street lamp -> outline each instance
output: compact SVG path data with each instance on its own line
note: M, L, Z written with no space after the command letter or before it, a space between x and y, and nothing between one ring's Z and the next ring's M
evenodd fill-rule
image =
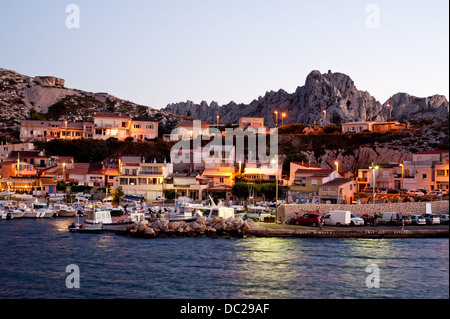
M373 165L373 162L372 165L368 168L372 170L372 176L373 188L372 186L373 190L373 202L375 205L375 192L376 176L376 170L380 169L378 165Z
M326 126L326 112L327 114L326 110L323 110L324 118L324 126Z
M276 117L276 127L278 127L278 111L273 112L275 113Z
M336 172L339 173L339 165L338 161L335 161L334 163L336 167Z
M282 127L284 124L284 118L286 117L286 113L284 111L282 114Z
M389 110L389 120L388 127L388 131L390 131L391 123L391 111L390 98L386 106Z
M403 183L404 173L404 167L403 163L400 163L399 165L401 168L402 173L401 174L401 192L400 192L402 195L404 187Z
M272 159L272 163L276 165L276 202L275 206L276 210L276 223L278 220L278 166L279 158L278 160L278 155L279 154L275 155L275 159Z

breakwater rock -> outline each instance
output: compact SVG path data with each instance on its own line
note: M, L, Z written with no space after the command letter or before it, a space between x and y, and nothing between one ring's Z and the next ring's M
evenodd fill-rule
M256 224L251 220L243 220L239 218L231 218L224 219L220 217L216 217L210 221L203 217L191 222L181 221L171 221L162 219L152 222L145 220L135 224L127 226L125 230L117 232L116 234L147 238L166 237L212 237L216 238L221 237L243 237L247 231L256 226Z

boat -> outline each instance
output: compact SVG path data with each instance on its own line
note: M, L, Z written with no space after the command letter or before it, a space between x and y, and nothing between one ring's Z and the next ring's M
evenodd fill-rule
M102 226L96 226L88 225L85 223L81 224L77 223L72 223L72 224L68 226L68 228L70 232L89 233L102 233L103 231L104 230Z
M32 208L36 211L42 212L41 213L41 217L44 218L50 218L55 216L55 212L49 208L47 204L45 203L40 202L36 202L32 204Z
M23 217L24 218L39 218L43 217L44 214L45 216L45 213L34 209L35 208L30 208L26 210L25 211Z
M54 204L52 207L53 211L56 213L58 217L75 217L76 215L76 210L70 206L65 204Z
M247 215L249 219L250 218L255 219L259 221L264 221L264 217L269 217L273 216L269 208L262 206L249 206L248 209Z
M245 210L243 206L239 205L233 205L231 206L234 210L234 217L237 218L245 219L249 217L247 217L247 212Z
M127 203L140 203L145 201L145 198L141 196L131 195L125 195L121 197L121 200Z
M91 211L87 211L86 223L90 224L99 225L109 225L113 224L110 211L104 210L94 211L96 210L89 210Z
M65 194L49 194L48 200L51 202L56 202L64 200L65 196Z
M7 217L9 213L10 219L12 219L23 218L25 211L25 209L19 209L19 208L16 204L12 203L8 203L3 205L4 209L3 208L5 214L7 214Z

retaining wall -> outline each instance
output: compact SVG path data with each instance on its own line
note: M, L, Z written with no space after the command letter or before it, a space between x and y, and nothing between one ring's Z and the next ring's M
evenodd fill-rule
M413 202L391 203L363 204L356 205L344 204L288 204L279 206L278 210L279 214L279 221L282 223L288 223L291 219L308 212L317 211L321 213L327 213L333 210L346 210L351 211L354 215L359 216L366 214L372 215L384 212L397 212L406 215L411 215L416 214L421 215L426 212L426 203L430 203L432 213L437 214L442 214L449 213L449 201L435 201L433 202Z

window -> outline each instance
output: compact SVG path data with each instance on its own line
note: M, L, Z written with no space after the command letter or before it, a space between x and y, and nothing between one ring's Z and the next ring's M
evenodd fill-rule
M445 176L445 170L437 170L437 175L440 176Z
M328 188L327 187L323 187L322 190L322 191L327 192L328 190Z
M422 179L426 180L427 178L427 174L422 174Z
M141 125L139 124L135 124L132 126L136 129L140 129L141 127Z
M128 179L126 178L120 178L120 185L128 185Z
M151 124L147 124L146 127L146 129L153 129L153 125Z
M311 185L313 186L317 186L318 185L317 180L318 179L311 179Z
M98 135L102 135L102 129L95 129L95 134Z
M219 182L222 183L224 183L224 179L222 176L220 179L219 177Z
M122 126L123 128L127 127L127 123L126 122L122 122Z

